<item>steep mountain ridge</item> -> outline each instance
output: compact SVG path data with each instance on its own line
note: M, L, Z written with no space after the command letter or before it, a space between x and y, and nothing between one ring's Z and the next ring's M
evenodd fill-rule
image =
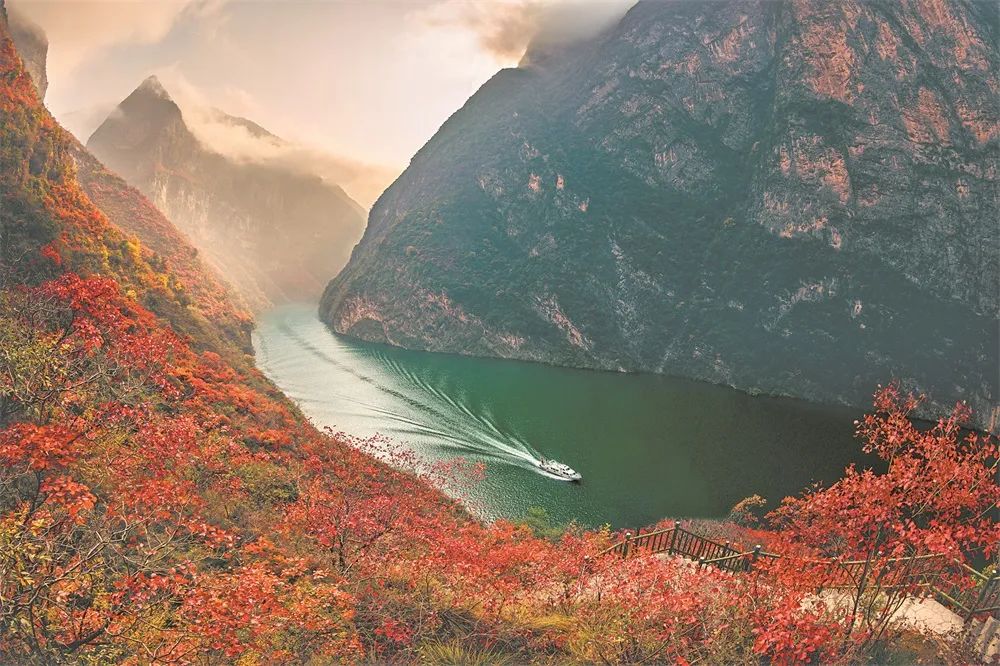
M445 123L372 209L368 227L349 264L325 291L320 314L338 332L413 348L527 359L592 368L680 374L742 388L861 405L876 383L894 376L932 396L927 413L939 413L957 398L970 401L987 424L996 408L1000 250L997 241L998 59L994 7L951 0L923 0L893 4L796 2L640 2L613 28L531 66L499 72Z
M37 92L40 100L44 100L48 86L47 69L48 39L41 27L36 24L19 12L14 11L9 14L9 29L11 38L17 46L18 52Z
M66 139L76 171L76 177L82 189L113 225L133 237L150 256L150 262L170 274L179 305L188 309L193 305L200 315L197 330L187 331L179 320L175 325L175 331L189 334L196 348L209 348L218 352L233 344L245 354L252 354L250 336L253 326L252 316L240 297L213 268L207 265L188 237L177 229L144 195L101 164L78 140L71 136ZM205 344L220 332L224 333L222 339Z
M80 148L43 107L6 30L5 0L0 0L0 558L3 568L0 614L0 664L194 663L225 664L423 663L430 661L620 663L667 661L765 663L871 661L888 652L885 644L871 645L870 617L889 616L879 604L847 633L842 612L806 603L830 577L800 563L843 543L851 560L867 554L879 580L896 580L894 561L870 557L877 546L893 552L933 546L939 555L991 554L999 532L988 516L998 497L991 479L997 444L971 438L961 447L953 421L925 434L906 424L908 409L893 389L878 397L878 412L859 425L859 437L878 444L889 438L896 465L885 476L849 472L841 484L785 503L776 521L789 527L779 533L730 527L738 551L752 539L787 554L751 575L691 566L680 558L619 557L621 533L554 528L536 514L529 524L479 523L417 476L390 468L356 449L362 443L319 433L259 372L178 334L199 317L207 326L226 325L199 299L186 303L162 258L125 233L97 208L76 182ZM434 468L431 479L459 484L473 482L452 465ZM962 646L935 638L920 654L958 655ZM171 236L157 218L136 223L157 243ZM913 636L878 633L905 660ZM408 460L376 439L367 449L405 467ZM957 561L957 590L970 595L968 565ZM967 480L941 491L941 475ZM109 197L116 207L130 200L131 190ZM920 503L924 524L913 525L913 503ZM115 188L120 179L101 177L96 182Z
M73 136L63 131L59 139L67 152L60 158L72 162L76 181L89 199L95 203L111 224L129 236L126 242L131 252L143 257L159 271L158 279L165 289L145 292L145 305L158 312L170 313L175 331L190 341L196 349L219 352L236 364L246 363L245 354L253 353L250 338L252 319L245 306L212 269L206 266L186 236L182 233L138 191L106 168ZM25 67L41 100L44 92L36 82L47 81L45 51L35 48L38 43L47 43L47 38L38 26L16 29L25 20L15 14L11 22L11 38L19 53L26 52L37 57L33 60L24 59Z
M98 159L148 196L163 213L183 230L255 310L274 302L316 299L326 282L344 265L364 226L363 210L339 187L317 176L275 166L231 159L204 146L186 124L183 113L155 76L148 78L124 100L87 141L87 147ZM216 117L253 133L267 132L250 121L216 112Z
M355 599L323 547L313 550L305 531L330 524L317 516L295 517L297 503L321 491L320 505L342 501L384 531L366 543L362 565L407 554L384 537L397 518L412 526L429 514L441 520L443 535L478 526L450 501L414 476L394 471L340 441L317 432L249 362L227 328L242 315L224 299L185 297L185 278L214 285L212 274L176 275L163 259L115 226L78 186L75 170L93 159L44 109L8 33L4 0L0 0L0 383L0 523L7 574L2 581L6 602L0 610L0 660L4 663L115 663L146 660L188 663L195 658L230 664L254 658L272 664L315 660L358 661L367 650L353 624ZM148 236L176 246L177 256L196 256L177 231L159 227ZM150 210L135 190L107 195L116 207L130 201ZM382 520L371 502L391 502L391 519ZM138 222L146 231L166 221L161 217ZM118 187L120 178L104 175L103 187ZM200 330L208 337L192 338L187 333ZM380 537L386 548L371 548Z

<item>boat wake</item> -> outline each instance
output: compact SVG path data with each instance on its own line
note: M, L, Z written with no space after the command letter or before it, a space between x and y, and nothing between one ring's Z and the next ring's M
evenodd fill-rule
M459 387L443 386L415 373L388 354L377 349L358 349L339 339L314 317L295 316L289 315L272 324L278 335L257 336L257 363L267 375L280 379L282 389L311 413L323 415L323 424L356 436L387 435L421 449L433 448L440 457L460 456L509 464L558 480L567 480L542 468L545 460L523 437L498 421L486 405L471 404ZM271 344L260 343L261 337L269 339ZM297 353L295 347L308 353ZM281 337L283 344L274 344ZM318 382L323 390L316 390Z

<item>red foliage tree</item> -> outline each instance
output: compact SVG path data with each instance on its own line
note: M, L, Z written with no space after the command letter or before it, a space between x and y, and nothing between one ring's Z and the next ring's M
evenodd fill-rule
M801 556L787 564L808 587L837 577L848 586L845 636L863 645L883 639L901 606L932 578L951 578L950 584L970 586L972 582L959 568L949 574L951 563L969 564L996 556L1000 533L996 515L1000 494L997 478L999 450L994 436L962 430L971 413L965 405L957 405L951 415L926 428L919 427L912 417L920 399L902 393L895 383L875 393L875 411L856 424L865 452L874 453L887 465L884 473L850 467L841 480L828 487L809 490L800 497L787 499L770 517L785 548ZM807 557L835 558L844 563L834 566L803 561Z

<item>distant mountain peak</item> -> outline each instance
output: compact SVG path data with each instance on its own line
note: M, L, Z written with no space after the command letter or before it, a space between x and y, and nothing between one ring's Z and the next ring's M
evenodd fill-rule
M149 76L121 103L89 138L87 146L97 158L142 192L184 232L255 310L272 303L316 298L325 284L345 264L364 227L364 211L335 184L325 182L318 176L282 163L238 157L225 149L226 141L247 142L240 133L275 144L281 140L252 121L209 108L178 106L157 76Z
M130 159L140 159L153 146L161 142L166 134L175 137L172 141L179 141L190 146L197 142L185 123L181 110L155 75L146 79L116 107L114 111L99 125L87 141L88 146L98 145L111 140L119 150L124 150L132 155ZM120 170L126 165L118 164Z
M110 115L106 122L119 122L125 120L140 121L147 126L160 125L182 118L181 109L173 100L167 90L156 76L152 75L148 77L127 97L117 106L119 113ZM95 134L101 131L100 126Z
M150 75L140 84L136 90L136 92L142 91L142 92L154 95L164 100L172 101L171 97L156 75Z
M255 122L246 118L229 114L215 107L212 107L206 111L212 121L233 127L239 127L245 130L253 137L259 139L265 139L276 142L282 143L286 143L283 139Z

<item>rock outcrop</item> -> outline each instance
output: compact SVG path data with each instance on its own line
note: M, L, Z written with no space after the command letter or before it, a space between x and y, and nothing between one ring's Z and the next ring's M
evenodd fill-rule
M7 68L1 86L9 104L0 123L0 190L0 227L4 240L0 263L7 265L2 277L8 281L19 272L46 274L43 264L22 259L31 244L45 244L47 261L60 270L68 267L87 275L95 274L119 280L125 292L168 320L175 334L198 351L212 351L243 368L253 352L251 344L252 318L218 275L206 265L188 239L134 188L106 169L83 145L55 122L41 102L46 65L44 49L33 51L35 45L48 43L43 32L12 12L8 23L5 3L0 0L0 64ZM55 224L44 222L46 211L55 213ZM33 60L20 56L24 50ZM35 89L25 95L25 87Z
M8 10L8 16L9 20L8 24L10 36L15 45L22 60L25 70L29 75L41 101L44 100L48 85L47 68L48 39L41 27L31 21L16 10Z
M351 262L325 291L320 316L341 333L412 348L526 359L583 367L684 375L756 391L864 405L876 384L895 377L930 396L926 413L938 413L960 398L971 402L984 425L997 416L1000 282L997 182L1000 125L996 5L989 3L931 0L879 3L793 0L782 2L640 2L612 29L520 68L501 71L452 116L377 202Z
M230 158L207 147L191 132L179 107L155 77L150 77L125 99L89 139L87 146L103 163L141 191L185 233L255 310L279 302L317 299L328 280L341 269L364 229L364 211L338 186L310 173L268 164ZM216 117L248 131L265 132L262 128L244 119L220 115Z

